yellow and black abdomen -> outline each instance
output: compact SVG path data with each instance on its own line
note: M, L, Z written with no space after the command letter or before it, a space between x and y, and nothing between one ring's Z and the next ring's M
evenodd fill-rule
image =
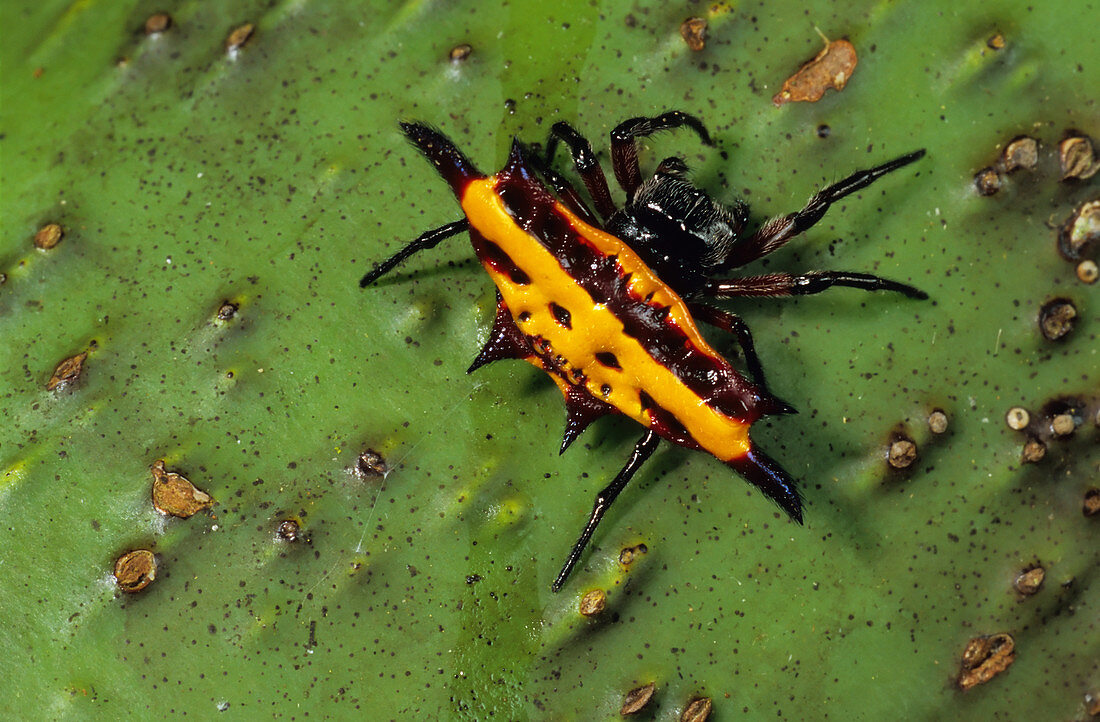
M735 462L750 453L749 426L761 416L767 403L762 392L740 374L702 338L684 302L620 239L583 221L535 181L517 153L498 175L467 181L458 196L470 224L471 238L476 252L498 288L501 299L491 337L473 367L502 358L523 358L548 372L563 392L569 413L564 449L589 422L601 415L618 412L632 418L664 438L690 448L705 450L723 461Z

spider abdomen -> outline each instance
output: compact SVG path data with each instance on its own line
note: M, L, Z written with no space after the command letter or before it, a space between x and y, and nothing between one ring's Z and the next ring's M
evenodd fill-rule
M607 413L622 413L678 445L705 450L725 462L743 457L751 447L747 428L764 413L769 397L742 376L702 338L684 302L620 239L587 223L551 195L523 167L518 152L500 174L467 182L459 191L459 200L470 223L473 247L502 296L494 328L480 358L524 358L551 375L565 397L570 416L566 444L593 419Z

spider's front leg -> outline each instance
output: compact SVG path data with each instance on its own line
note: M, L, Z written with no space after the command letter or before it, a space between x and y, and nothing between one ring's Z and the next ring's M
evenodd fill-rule
M590 195L597 211L605 222L617 211L615 205L611 197L606 177L588 140L569 124L563 121L553 124L547 141L545 158L546 166L551 167L559 139L569 147L574 165Z
M710 146L714 145L703 123L696 117L681 111L673 111L654 117L639 117L630 119L620 124L611 132L611 150L614 173L619 184L627 194L628 202L632 200L642 181L634 139L644 137L663 130L669 130L685 126L689 127L697 133L704 144Z
M824 271L816 271L803 274L778 273L739 278L711 280L707 281L700 293L714 298L729 298L751 296L784 296L817 294L834 286L845 286L870 291L884 290L897 292L911 298L922 300L928 298L927 293L910 285L868 274L856 272Z
M868 186L885 175L925 156L925 150L921 149L870 169L858 171L841 181L824 189L813 196L802 210L767 222L752 236L734 246L728 256L715 270L722 271L742 266L774 251L818 222L833 203ZM774 293L765 295L787 295Z

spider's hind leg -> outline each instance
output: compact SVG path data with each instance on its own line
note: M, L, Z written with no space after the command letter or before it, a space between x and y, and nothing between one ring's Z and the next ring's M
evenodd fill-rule
M751 333L748 326L740 316L716 308L699 302L688 302L688 308L694 318L700 320L734 335L738 342L747 367L754 383L762 389L766 388L762 366L756 353Z
M359 284L362 289L373 283L411 256L420 251L432 248L445 239L469 229L469 221L465 217L435 229L427 231L394 254L377 265L374 269L363 276Z
M628 461L612 482L597 495L589 520L571 550L561 570L552 585L551 590L555 592L559 591L575 566L606 511L645 461L651 456L658 444L660 438L651 429L638 441Z

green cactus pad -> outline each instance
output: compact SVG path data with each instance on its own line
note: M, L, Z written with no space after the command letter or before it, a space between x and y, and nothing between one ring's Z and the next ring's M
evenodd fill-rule
M1084 719L1100 694L1097 561L1100 518L1082 510L1100 482L1097 285L1078 280L1076 264L1096 257L1095 243L1072 262L1058 253L1060 228L1098 194L1100 174L1063 181L1059 144L1072 135L1100 139L1095 8L1084 2L909 5L902 3L512 3L170 2L3 2L0 107L0 654L7 662L0 689L4 718L214 717L220 709L243 718L616 719L629 691L656 683L642 718L673 720L697 697L711 700L714 719ZM422 231L459 218L450 190L399 134L400 119L434 123L487 171L503 164L512 136L541 142L554 121L567 120L591 138L606 163L606 134L620 119L672 109L705 119L718 145L708 149L689 133L664 133L642 145L643 168L681 153L700 186L724 201L747 200L754 223L797 209L820 186L920 147L928 156L836 206L820 225L747 271L833 269L872 272L927 290L929 301L838 288L813 298L727 302L750 324L773 391L801 411L754 427L754 440L801 481L808 507L799 528L715 458L663 445L612 509L562 593L548 590L598 491L621 467L639 431L624 419L599 421L559 458L564 412L557 388L527 363L500 363L465 375L491 323L495 295L463 235L411 260L373 288L359 290L359 276ZM818 34L851 41L859 59L846 86L814 103L771 103L784 81L825 46ZM969 639L1005 633L1014 638L1013 664L965 692L956 683ZM188 519L160 515L150 498L157 460L214 500ZM112 575L117 557L140 548L153 552L155 579L131 594ZM1040 334L1040 309L1057 298L1073 304L1072 330L1057 342ZM1036 167L1007 172L1000 154L1019 135L1038 140ZM680 30L689 15L707 21L703 49L691 51ZM1016 576L1039 566L1046 576L1033 595L1015 591ZM607 593L603 612L582 617L579 599L593 588ZM1026 429L1009 429L1004 415L1018 405L1030 413ZM973 179L985 168L996 193L979 195ZM928 415L939 410L947 430L931 431ZM712 333L715 345L734 355L732 340Z

